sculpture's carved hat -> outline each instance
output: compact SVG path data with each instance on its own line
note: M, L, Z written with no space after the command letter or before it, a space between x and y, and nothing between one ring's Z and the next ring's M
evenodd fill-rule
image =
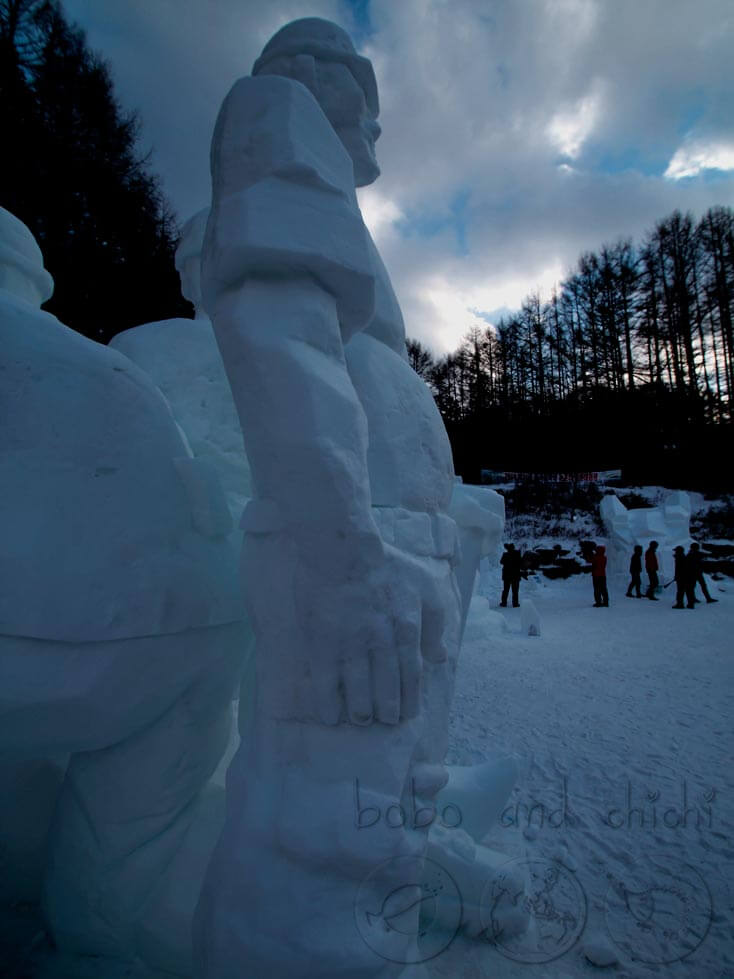
M32 283L39 295L41 304L49 299L53 293L53 279L44 267L42 253L33 235L26 225L10 212L0 206L0 266L8 266L16 270Z
M375 117L379 114L379 100L373 67L369 60L357 54L349 35L340 27L332 22L316 17L296 20L283 27L266 44L261 55L253 65L252 74L257 75L274 59L285 56L310 55L316 59L342 63L348 67L363 90L368 108Z

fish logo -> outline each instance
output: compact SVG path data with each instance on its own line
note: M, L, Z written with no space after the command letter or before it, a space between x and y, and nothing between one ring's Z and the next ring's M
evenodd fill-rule
M382 927L389 931L395 931L401 934L424 937L436 918L436 895L430 887L423 885L419 887L411 884L398 887L386 896L378 913L365 912L370 927Z
M456 884L444 868L428 858L421 860L411 857L397 857L380 864L362 881L355 902L355 920L361 936L367 945L384 959L402 964L413 964L426 961L440 954L453 940L461 923L462 901Z

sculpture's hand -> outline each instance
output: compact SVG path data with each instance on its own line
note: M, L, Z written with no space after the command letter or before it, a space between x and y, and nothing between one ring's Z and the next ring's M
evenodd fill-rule
M342 580L324 581L313 567L300 565L296 577L297 605L310 665L310 680L314 713L323 723L335 724L344 719L363 726L374 721L392 724L415 717L419 712L422 659L441 663L447 655L444 639L444 602L438 583L425 566L397 549L385 545L382 559L358 577L345 576Z

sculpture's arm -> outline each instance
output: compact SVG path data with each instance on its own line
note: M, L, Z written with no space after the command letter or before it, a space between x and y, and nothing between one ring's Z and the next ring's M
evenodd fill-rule
M382 544L372 516L367 467L367 422L346 369L334 298L309 277L277 281L250 277L237 288L222 295L211 311L220 348L231 381L254 478L257 497L277 504L278 519L296 543L303 561L324 576L338 579L363 574L382 557Z
M309 659L313 712L321 720L331 724L346 716L354 723L395 722L418 713L422 655L443 658L441 600L431 578L418 563L383 543L371 515L367 465L367 431L365 418L344 363L334 299L310 279L275 284L253 278L220 298L212 312L218 338L232 383L259 500L275 504L271 515L296 547L296 570L293 584L305 652ZM265 519L272 518L266 503Z
M383 544L372 517L367 460L367 424L344 361L344 343L370 320L374 297L374 275L366 234L355 200L351 162L307 89L285 79L273 77L239 81L223 104L212 150L213 200L204 251L202 286L238 408L258 501L272 507L272 521L296 547L294 590L309 668L314 715L333 724L346 714L354 723L395 722L418 712L421 655L442 658L441 601L428 574L407 556Z

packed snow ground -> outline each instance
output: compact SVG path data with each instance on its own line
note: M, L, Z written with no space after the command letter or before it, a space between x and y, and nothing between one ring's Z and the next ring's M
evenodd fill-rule
M719 603L674 612L671 585L656 603L624 597L626 579L610 580L610 608L594 609L589 575L521 585L520 598L532 598L540 614L542 635L536 638L520 634L520 610L498 608L499 576L490 579L489 598L474 597L461 656L451 723L450 763L471 764L493 755L514 754L520 759L520 775L508 805L484 841L533 873L556 872L557 883L545 891L535 880L529 935L495 945L458 936L428 966L432 979L527 977L573 979L600 974L585 955L616 963L605 972L619 978L721 979L734 975L734 842L734 772L732 768L734 701L734 583L729 578L713 584ZM46 943L32 909L23 909L3 927L17 930L16 941L27 948L6 976L18 979L116 979L149 975L102 960L57 957ZM688 810L683 826L681 796L684 783Z
M555 869L561 878L546 894L536 881L530 931L525 939L492 945L458 937L430 965L434 977L464 976L473 979L531 976L561 979L599 974L586 956L614 961L613 975L630 979L653 976L717 979L734 975L733 727L734 723L734 584L729 578L713 584L718 603L677 612L670 586L657 602L625 598L626 578L610 579L610 608L594 608L590 576L520 587L520 598L532 598L541 616L541 637L521 635L519 609L497 609L498 590L488 599L474 597L460 662L451 723L451 763L469 764L503 751L520 756L521 773L508 806L484 841L534 873Z

